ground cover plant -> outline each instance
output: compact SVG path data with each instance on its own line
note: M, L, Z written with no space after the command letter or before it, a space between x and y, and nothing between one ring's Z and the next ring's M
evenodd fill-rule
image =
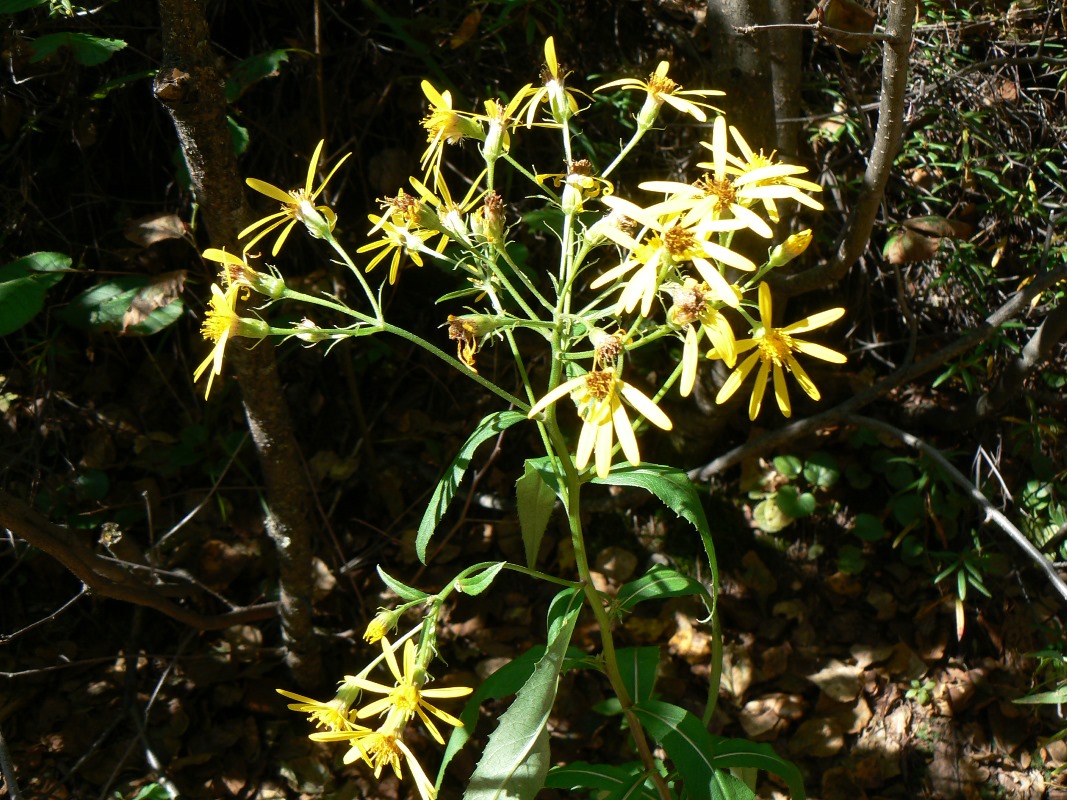
M1063 509L1061 426L1063 355L1063 20L1050 9L974 5L858 7L839 1L773 18L710 5L493 2L389 9L375 4L102 6L20 1L1 5L11 82L4 100L5 217L2 295L4 447L0 763L7 795L147 797L414 796L1055 796L1067 757L1052 710L1062 697ZM777 65L752 60L756 42L774 42Z

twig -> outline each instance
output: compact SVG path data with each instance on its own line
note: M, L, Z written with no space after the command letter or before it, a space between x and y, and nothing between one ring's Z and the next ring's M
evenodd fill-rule
M1044 274L1015 294L974 330L914 365L904 367L834 408L822 413L790 424L733 449L705 465L689 470L689 477L696 481L706 481L715 475L747 458L763 454L801 436L812 433L823 427L839 424L844 415L854 413L897 387L939 368L948 360L966 351L990 337L1006 322L1026 309L1032 299L1057 282L1067 277L1067 266Z
M818 35L828 34L860 38L896 44L900 39L900 35L895 33L862 32L835 28L816 22L814 23L780 23L753 25L734 26L735 31L743 35L749 35L763 31L780 30L801 30L810 31Z
M3 778L10 800L21 800L21 795L14 771L14 767L3 734L2 729L0 729L0 774Z
M1067 604L1067 585L1055 570L1052 564L1003 513L996 509L984 494L938 450L921 439L888 423L859 415L845 415L845 421L857 425L873 429L892 435L909 446L919 450L938 464L957 485L978 505L983 509L986 521L996 523L1015 543L1042 571L1063 600Z
M0 525L58 561L82 581L89 591L107 597L154 609L176 620L200 630L218 630L238 624L272 618L278 615L278 603L269 603L237 608L219 615L205 616L187 610L165 598L158 587L150 586L125 569L123 565L97 555L66 529L53 523L18 499L0 489Z
M799 273L777 277L772 282L776 296L793 296L821 288L841 279L867 246L899 145L903 128L905 98L908 74L908 55L912 39L912 30L915 14L915 0L902 0L889 4L886 25L887 34L883 54L883 70L878 122L874 141L860 193L853 206L852 211L835 245L833 254L827 262Z

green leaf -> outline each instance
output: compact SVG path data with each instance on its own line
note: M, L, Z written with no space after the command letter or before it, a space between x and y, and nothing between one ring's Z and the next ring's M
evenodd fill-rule
M777 456L773 460L773 464L775 468L780 474L789 479L794 479L800 475L803 467L803 463L800 458L791 455Z
M426 563L426 552L429 541L452 500L469 466L474 453L481 444L515 424L526 419L526 415L516 411L503 411L493 413L483 418L461 449L435 489L419 527L416 542L416 553L422 563Z
M250 139L249 134L247 129L239 124L234 117L227 115L226 119L228 128L230 132L231 145L235 154L239 156L244 154L248 147Z
M567 765L554 767L550 770L544 787L573 791L585 789L595 791L597 797L606 800L613 798L633 800L659 800L654 786L639 762L623 766L597 765L579 761Z
M774 497L776 504L783 513L794 519L803 518L809 516L814 512L816 505L815 497L810 493L798 493L795 486L785 485L778 489Z
M107 61L116 52L126 47L127 43L123 40L102 38L79 32L61 32L42 36L29 42L34 54L30 59L30 63L40 62L63 47L70 47L76 62L86 66L95 66Z
M828 488L834 485L840 477L840 468L835 458L830 453L816 452L807 459L803 469L803 475L810 484L820 488Z
M233 68L225 86L225 98L228 103L233 103L250 87L261 80L279 75L281 64L288 62L290 52L302 53L306 51L291 49L277 49L253 55L241 61Z
M798 767L792 762L780 756L770 744L753 742L745 739L727 738L712 736L714 750L713 765L719 769L724 770L741 768L762 770L776 775L786 783L792 800L804 800L805 794L802 775Z
M0 267L0 336L8 335L28 323L43 309L46 291L64 278L63 271L68 270L72 262L68 256L52 252L39 252L25 256Z
M380 578L386 586L405 602L418 601L430 596L426 593L406 585L392 577L382 569L380 565L376 567Z
M1067 684L1051 691L1037 693L1018 698L1011 701L1017 704L1061 704L1067 702Z
M506 562L491 562L482 570L472 575L461 579L456 582L456 587L459 592L473 596L480 594L491 585L494 579L505 566Z
M857 515L854 520L852 533L863 540L872 542L880 540L886 536L886 530L879 517L868 513L862 513Z
M711 737L698 718L680 707L659 701L648 699L634 705L632 710L645 728L667 753L685 783L686 796L692 800L711 800L713 796L713 789L717 770L713 763L714 745Z
M632 700L636 702L652 698L660 659L660 648L655 646L619 648L616 654L621 677Z
M702 541L708 559L712 587L719 587L717 560L709 526L695 486L684 471L668 466L652 464L643 464L639 467L630 466L613 469L605 479L595 478L591 482L600 484L641 487L653 494L668 507L695 527ZM714 614L716 598L713 591L711 610Z
M57 314L64 321L78 328L110 332L120 332L126 335L151 335L174 323L184 311L184 303L178 293L183 276L177 277L172 274L155 276L134 275L117 278L97 285L79 295Z
M154 77L156 73L156 69L147 69L125 75L109 80L103 84L90 95L91 99L97 100L104 99L114 90L145 79Z
M711 791L713 800L755 800L756 794L744 781L726 772L719 771L715 775Z
M535 568L538 554L543 537L555 505L556 493L552 487L547 484L534 464L527 460L524 473L516 483L517 508L527 565L531 568Z
M622 610L629 611L639 603L647 600L668 598L689 595L702 595L710 607L713 602L704 585L695 579L663 565L653 565L646 574L635 580L623 585L616 596L616 602Z
M774 497L762 500L753 510L753 521L760 530L770 533L776 533L783 530L794 522L793 518L785 513L779 506Z
M38 6L45 4L49 0L0 0L0 14L12 14Z
M583 595L580 589L567 589L556 596L549 611L549 638L545 653L507 711L501 716L498 726L489 739L464 794L464 800L533 800L543 785L551 763L546 726L556 695L560 671L583 601Z

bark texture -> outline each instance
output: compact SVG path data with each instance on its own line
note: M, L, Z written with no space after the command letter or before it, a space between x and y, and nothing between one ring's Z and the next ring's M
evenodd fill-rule
M245 350L239 339L227 352L227 362L234 365L241 388L246 416L264 477L267 506L266 528L278 551L281 589L280 610L288 664L298 684L305 687L318 683L321 670L319 648L312 629L311 598L312 582L309 501L311 492L276 368L274 351L269 345ZM238 251L237 234L251 218L230 137L220 61L211 48L203 0L159 0L164 46L164 62L155 80L154 93L172 117L212 246Z

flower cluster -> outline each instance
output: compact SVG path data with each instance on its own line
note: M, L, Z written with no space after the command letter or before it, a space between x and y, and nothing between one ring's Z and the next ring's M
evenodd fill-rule
M308 734L313 741L343 741L350 746L342 760L347 764L361 760L374 770L375 777L379 778L384 767L391 767L398 779L402 777L402 765L406 763L422 800L434 800L437 791L409 746L404 741L405 729L416 715L436 741L443 745L444 740L431 715L449 725L461 727L461 720L429 703L430 699L458 698L470 694L472 689L466 687L424 688L429 679L426 666L432 646L417 648L410 638L404 645L402 670L397 661L392 643L379 632L385 625L378 616L368 628L368 639L376 634L382 643L383 656L395 681L392 687L369 680L362 675L345 676L334 698L324 703L281 689L276 691L295 701L288 708L307 714L310 721L323 730ZM355 705L363 691L384 695L359 709ZM379 727L372 729L357 722L375 717L383 719Z

